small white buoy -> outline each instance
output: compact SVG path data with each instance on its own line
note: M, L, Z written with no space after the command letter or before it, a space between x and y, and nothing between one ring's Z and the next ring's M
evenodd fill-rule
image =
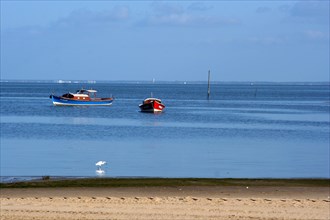
M248 187L247 185L246 189L250 188Z

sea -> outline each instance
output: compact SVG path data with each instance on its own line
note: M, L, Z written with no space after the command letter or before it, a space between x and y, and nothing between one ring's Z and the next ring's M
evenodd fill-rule
M1 182L33 179L47 176L56 177L116 177L207 178L329 178L330 110L330 83L263 83L215 82L211 83L210 96L207 98L207 82L136 82L132 81L116 82L78 82L74 83L62 82L28 82L1 82L0 104L1 116L1 151L0 172ZM89 106L85 107L53 106L50 94L61 95L81 88L98 90L98 97L115 97L112 106ZM159 114L141 113L138 106L146 98L151 96L161 99L167 108ZM95 163L101 160L108 162L102 168L104 172L98 173Z

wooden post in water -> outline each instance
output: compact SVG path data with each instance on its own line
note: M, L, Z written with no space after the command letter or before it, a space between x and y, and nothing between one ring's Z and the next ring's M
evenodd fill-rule
M208 100L210 97L210 69L208 72L208 85L207 98Z

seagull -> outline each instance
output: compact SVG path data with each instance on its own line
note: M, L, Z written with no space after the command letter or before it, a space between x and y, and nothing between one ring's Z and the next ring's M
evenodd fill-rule
M102 165L106 164L106 161L98 161L95 165L99 167L99 169Z
M106 172L103 170L102 169L102 165L106 164L106 161L98 161L95 165L97 166L97 170L95 171L100 174L102 174Z

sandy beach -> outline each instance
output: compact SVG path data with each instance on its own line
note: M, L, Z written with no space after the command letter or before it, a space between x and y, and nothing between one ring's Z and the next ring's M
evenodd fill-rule
M314 187L258 186L254 187L238 186L177 186L165 187L159 186L157 187L99 187L95 188L85 187L59 188L35 188L1 189L1 219L5 220L34 219L117 219L121 220L128 219L251 219L329 219L330 211L329 187Z

